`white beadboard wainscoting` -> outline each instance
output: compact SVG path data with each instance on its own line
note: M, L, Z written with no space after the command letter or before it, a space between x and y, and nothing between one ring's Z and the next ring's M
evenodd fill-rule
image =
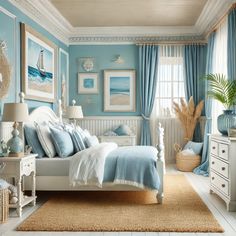
M100 136L104 134L107 130L113 130L121 124L125 124L129 126L137 138L136 142L139 146L140 142L140 132L141 128L142 120L141 116L89 116L85 117L77 123L83 128L89 130L93 135ZM156 147L157 141L157 126L160 121L164 129L165 156L166 163L175 163L175 152L173 147L175 142L183 146L184 144L183 133L183 129L178 119L174 117L159 117L155 123L155 127L150 128L152 131L153 143ZM0 122L0 140L8 141L11 137L12 123ZM202 132L204 129L205 119L201 117L200 122Z
M125 124L129 126L137 137L137 144L140 144L140 132L142 120L141 116L101 116L97 117L93 116L88 116L79 121L78 125L79 124L82 128L87 129L91 132L91 134L99 136L104 134L107 130L112 130L121 124ZM166 163L175 163L175 152L173 147L176 142L183 146L183 130L180 123L177 119L172 117L171 118L158 118L155 123L155 128L152 128L153 136L153 142L156 146L158 140L157 139L157 126L160 121L165 131L164 133L165 149L165 153Z

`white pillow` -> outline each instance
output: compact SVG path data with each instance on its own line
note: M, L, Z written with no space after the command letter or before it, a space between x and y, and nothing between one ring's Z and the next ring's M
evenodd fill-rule
M35 123L36 130L38 137L39 140L46 154L49 158L53 158L56 154L56 151L54 145L52 141L51 134L49 127L46 123L42 123L42 124Z

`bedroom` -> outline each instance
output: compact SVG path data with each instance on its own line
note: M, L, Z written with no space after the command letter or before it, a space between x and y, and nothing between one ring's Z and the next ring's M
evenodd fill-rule
M236 235L236 192L235 188L236 176L234 155L235 151L235 128L236 66L236 19L235 0L150 0L92 1L74 0L0 0L0 137L1 141L0 156L0 222L0 233L4 235L57 234L146 235Z

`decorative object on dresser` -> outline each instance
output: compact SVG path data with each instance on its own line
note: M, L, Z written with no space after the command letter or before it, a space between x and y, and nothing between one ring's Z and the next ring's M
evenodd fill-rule
M209 86L210 90L208 91L208 95L209 97L214 99L221 103L222 103L226 110L224 110L222 114L217 118L217 127L219 132L224 135L228 135L228 130L231 128L236 128L236 114L234 110L232 110L233 106L236 105L236 99L235 101L236 93L236 81L234 80L227 79L224 74L209 74L205 76L205 79L209 82Z
M97 94L99 91L98 74L99 73L78 73L78 93L81 94Z
M5 103L4 106L2 122L14 122L13 127L12 136L13 136L7 143L8 148L9 146L9 152L10 150L9 156L23 156L24 154L24 149L23 142L19 136L19 131L17 130L18 126L18 122L23 122L28 121L28 108L27 104L23 102L24 100L24 94L20 93L21 98L21 102L19 103Z
M0 99L3 99L8 93L9 88L11 79L11 68L7 58L5 54L6 49L7 51L7 46L5 41L0 41Z
M184 138L187 142L188 141L192 140L194 132L196 125L199 121L204 104L204 102L202 99L196 107L195 106L194 101L192 96L191 96L188 103L187 104L183 98L180 99L181 105L180 105L175 102L173 102L173 106L177 117L180 121L182 126L184 129Z
M55 102L56 97L57 63L57 46L37 32L25 24L21 23L21 39L22 63L22 87L27 99L31 99L36 100L50 102Z
M76 102L73 98L72 102L72 106L68 106L66 112L66 116L70 121L71 119L76 126L76 119L82 119L83 117L82 107L80 106L76 106L76 104L75 106Z
M36 173L35 164L35 160L36 154L32 154L30 155L26 155L22 157L8 157L0 158L0 163L5 163L5 167L1 173L0 172L0 177L4 179L13 178L14 178L16 184L18 201L17 202L13 204L9 204L10 209L11 208L16 208L18 216L21 217L22 213L22 207L30 203L34 206L36 202L35 187L35 177ZM21 186L25 183L23 183L23 176L31 176L31 196L26 196L22 191L23 187Z
M104 73L104 111L107 112L111 111L122 112L134 112L136 109L136 83L135 70L105 70Z
M129 136L125 135L127 136L106 136L104 135L99 137L101 143L102 142L114 142L119 146L135 146L136 144L136 137L135 135Z
M210 137L210 193L215 193L223 199L226 203L228 211L236 211L236 170L235 172L236 160L235 156L236 150L236 138L212 134Z

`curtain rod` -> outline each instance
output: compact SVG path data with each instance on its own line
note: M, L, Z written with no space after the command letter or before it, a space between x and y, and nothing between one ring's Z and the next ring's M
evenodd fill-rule
M142 42L136 43L137 46L148 45L174 45L172 46L177 45L206 45L207 43L207 41L205 40L198 40L196 41L164 41L149 43L151 42Z

